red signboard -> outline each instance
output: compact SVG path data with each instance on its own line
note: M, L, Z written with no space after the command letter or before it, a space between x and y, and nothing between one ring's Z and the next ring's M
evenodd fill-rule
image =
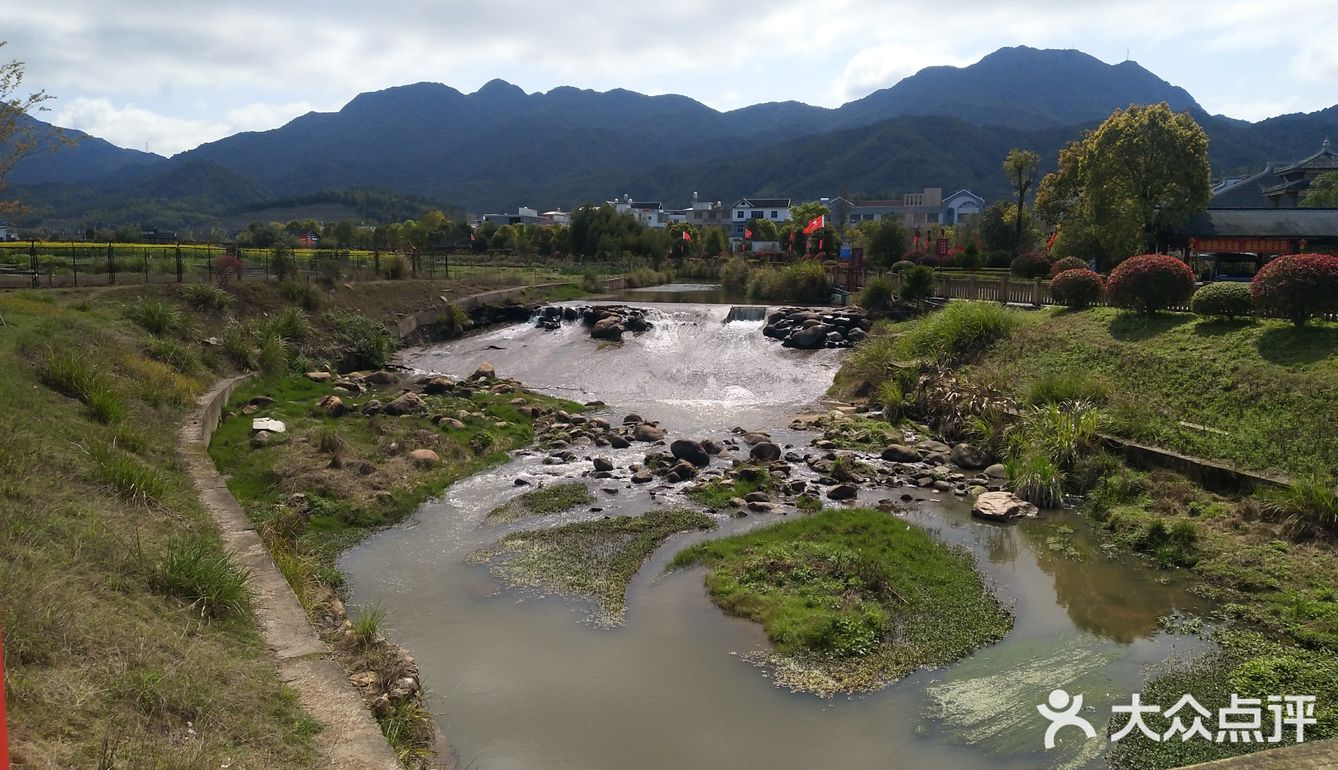
M1191 241L1191 248L1199 252L1248 252L1260 254L1279 254L1290 253L1294 251L1291 241L1287 239L1265 238L1198 238Z
M935 251L936 255L942 257L947 256L949 247L948 240L945 238L939 238L936 242Z

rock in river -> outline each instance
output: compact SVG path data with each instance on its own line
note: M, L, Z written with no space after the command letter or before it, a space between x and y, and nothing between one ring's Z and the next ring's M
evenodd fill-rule
M695 466L702 467L708 465L710 460L709 455L701 443L693 440L681 439L671 442L670 451L675 458L688 461Z
M973 516L995 521L1008 521L1019 518L1030 517L1035 517L1039 510L1033 505L1008 492L987 492L978 496L972 511Z

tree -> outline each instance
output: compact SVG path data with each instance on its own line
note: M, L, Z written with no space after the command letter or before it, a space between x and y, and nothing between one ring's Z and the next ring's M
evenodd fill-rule
M792 221L802 228L815 218L819 216L826 216L830 219L831 212L828 207L818 201L812 201L791 206L790 212ZM832 224L829 220L828 224Z
M53 97L40 90L24 96L17 94L24 78L24 62L13 60L0 66L0 191L4 190L4 178L14 165L37 148L43 139L48 137L39 132L33 121L27 119L30 113L45 110L42 104ZM0 201L0 212L14 208L16 204L7 205ZM0 47L6 44L0 41Z
M716 227L708 227L705 232L703 248L706 254L712 256L720 255L728 251L729 248L728 241L722 228Z
M1024 213L1026 194L1035 182L1039 166L1039 156L1033 151L1013 148L1006 156L1003 167L1017 196L1016 210ZM1024 216L1016 216L1015 221L1015 237L1013 243L1012 256L1016 259L1024 225Z
M1061 150L1058 170L1044 177L1037 191L1036 206L1038 214L1058 228L1058 252L1096 257L1105 265L1154 247L1157 239L1206 208L1210 195L1210 169L1207 156L1208 137L1188 113L1176 114L1164 103L1115 111L1103 124ZM1097 254L1076 254L1079 245Z
M756 241L776 241L779 239L777 227L775 223L769 220L763 219L752 219L747 225L752 233L751 240Z
M987 250L994 251L1006 251L1010 253L1023 253L1032 249L1039 239L1033 224L1031 212L1024 209L1020 217L1014 203L1007 201L997 201L986 208L979 216L977 230ZM1023 225L1020 229L1015 226L1019 222Z
M1319 175L1311 181L1306 194L1301 202L1302 207L1315 208L1338 208L1338 172L1329 172Z
M860 228L864 236L864 243L866 251L866 260L873 266L886 268L899 260L910 248L910 237L900 217L889 216L877 221L862 222Z

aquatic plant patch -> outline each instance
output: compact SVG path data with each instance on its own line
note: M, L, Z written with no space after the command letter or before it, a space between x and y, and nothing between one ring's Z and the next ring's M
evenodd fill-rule
M510 584L592 599L599 609L598 622L610 626L619 624L624 616L626 587L643 562L672 535L686 531L712 529L715 521L705 514L683 509L661 509L638 516L619 516L509 534L496 544L472 554L469 561L489 565L493 573Z
M750 660L771 669L776 685L829 697L837 693L873 691L925 666L942 666L1003 637L1012 627L1012 617L977 574L970 555L937 542L921 529L888 514L868 509L830 510L733 537L690 546L675 557L672 567L707 566L706 586L714 602L728 613L761 622L775 648L748 656Z
M566 482L542 486L536 489L523 493L488 513L488 518L493 520L508 521L529 517L548 515L565 512L577 507L593 503L595 499L583 482Z

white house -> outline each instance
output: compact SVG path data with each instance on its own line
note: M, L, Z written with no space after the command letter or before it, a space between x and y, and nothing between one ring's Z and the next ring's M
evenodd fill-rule
M748 222L754 219L766 220L779 224L790 220L790 199L770 198L742 198L731 207L731 217L732 233L735 237L742 238Z
M664 228L672 221L669 214L663 207L662 202L633 201L629 195L625 195L622 200L607 201L606 204L613 207L618 213L625 213L631 215L644 226L654 228Z
M942 206L941 224L952 225L960 221L965 217L981 214L984 207L984 199L968 190L963 189L943 199Z

